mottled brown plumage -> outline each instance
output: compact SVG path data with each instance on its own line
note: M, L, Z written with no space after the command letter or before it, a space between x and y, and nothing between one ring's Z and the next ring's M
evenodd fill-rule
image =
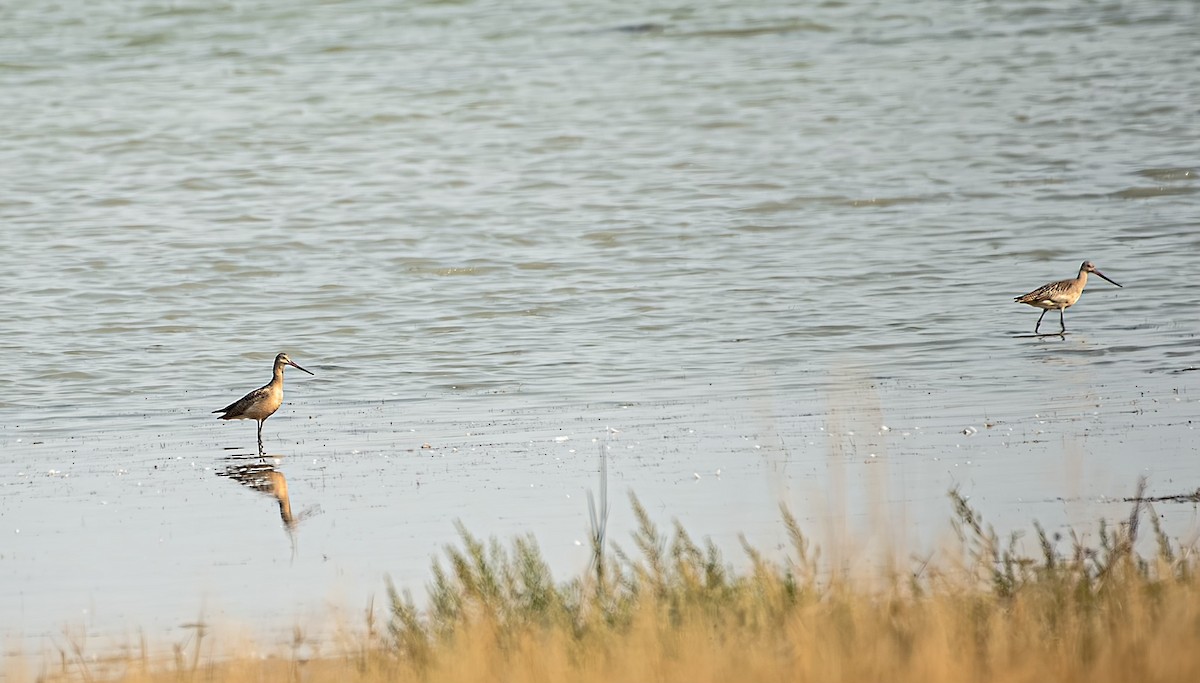
M286 353L279 353L275 359L273 369L273 379L268 384L253 391L222 409L212 412L223 413L218 419L255 419L258 423L258 444L260 453L263 449L262 440L262 424L282 405L283 391L284 368L289 365L312 375L313 373L292 362Z
M1015 298L1016 302L1044 309L1035 326L1035 335L1039 331L1041 321L1047 311L1056 309L1060 311L1060 334L1065 332L1064 311L1076 303L1081 296L1088 279L1088 273L1093 273L1119 287L1123 287L1102 273L1089 261L1084 261L1081 266L1077 278L1049 283L1027 294Z

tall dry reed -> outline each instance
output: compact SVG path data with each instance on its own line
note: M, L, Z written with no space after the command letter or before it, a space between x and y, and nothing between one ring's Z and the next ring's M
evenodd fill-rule
M1200 681L1200 589L1194 551L1171 543L1145 508L1140 489L1129 518L1116 525L1101 523L1096 546L1087 546L1076 533L1056 539L1034 525L1039 555L1022 555L1015 537L1001 538L957 492L950 492L958 545L902 571L887 569L869 581L822 572L819 554L787 509L780 510L792 546L784 559L771 558L743 542L748 569L736 572L711 543L697 543L678 523L667 533L655 526L636 498L630 500L639 524L630 551L603 541L603 527L594 528L594 566L569 582L555 582L531 535L505 545L477 538L459 526L460 540L435 567L424 608L388 583L389 619L384 629L369 611L365 627L333 644L317 657L300 657L297 648L266 660L227 652L199 657L203 632L170 663L129 655L90 668L71 652L39 672L40 680L201 681L303 681L544 682L678 681L692 683L739 681L892 681L897 682ZM1149 519L1157 551L1145 556L1136 551L1142 518ZM606 518L606 500L592 518Z

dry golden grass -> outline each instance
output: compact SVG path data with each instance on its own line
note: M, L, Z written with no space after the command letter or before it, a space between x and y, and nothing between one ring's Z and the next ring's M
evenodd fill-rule
M586 575L556 585L531 538L519 538L508 548L480 541L461 529L462 540L436 568L427 608L418 609L410 598L389 588L391 621L379 629L369 614L364 627L312 656L284 648L271 659L210 647L203 637L179 648L173 661L155 661L139 655L115 657L99 665L71 652L38 673L39 680L298 682L580 682L644 681L700 683L737 681L1058 682L1200 681L1200 583L1192 550L1173 547L1155 524L1158 551L1147 558L1134 551L1140 521L1143 504L1137 503L1128 521L1114 527L1101 525L1098 546L1089 549L1076 536L1056 541L1036 528L1040 557L1020 556L1014 539L1000 539L957 494L952 492L959 546L903 571L884 572L870 580L832 576L821 570L818 555L786 509L782 513L793 544L789 558L773 562L747 546L749 570L735 573L711 545L697 546L677 524L669 539L657 530L634 499L642 529L635 535L636 558L614 547L605 557L602 522L597 532L597 559Z

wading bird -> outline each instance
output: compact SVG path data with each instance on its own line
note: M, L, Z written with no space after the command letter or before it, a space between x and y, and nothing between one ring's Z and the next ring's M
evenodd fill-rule
M1089 273L1093 273L1118 287L1122 286L1101 273L1091 261L1084 261L1076 278L1049 283L1027 294L1015 298L1016 302L1043 309L1035 327L1035 335L1037 334L1043 317L1050 310L1060 310L1060 334L1065 332L1064 311L1076 303L1080 297L1087 282Z
M292 366L311 375L314 374L293 362L286 353L280 353L275 357L273 369L273 378L270 383L249 393L240 399L213 413L224 413L217 419L252 419L258 421L258 445L260 454L263 450L262 435L263 423L281 406L283 397L284 366Z

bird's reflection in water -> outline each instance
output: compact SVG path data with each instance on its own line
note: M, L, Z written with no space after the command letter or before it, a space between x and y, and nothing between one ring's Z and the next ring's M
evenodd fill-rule
M294 560L296 551L295 532L299 523L320 511L319 506L309 507L297 514L293 513L286 477L275 465L282 456L268 456L262 457L246 454L226 455L225 460L231 461L223 471L218 471L217 475L231 479L246 487L275 498L278 504L280 517L292 546L292 559Z

